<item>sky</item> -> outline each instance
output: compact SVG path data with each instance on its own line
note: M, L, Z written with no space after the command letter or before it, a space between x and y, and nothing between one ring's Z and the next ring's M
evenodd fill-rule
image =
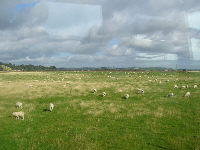
M17 64L29 64L49 66L53 65L57 67L147 67L177 67L177 66L189 68L200 68L200 0L118 0L26 0L0 0L0 62L7 62Z

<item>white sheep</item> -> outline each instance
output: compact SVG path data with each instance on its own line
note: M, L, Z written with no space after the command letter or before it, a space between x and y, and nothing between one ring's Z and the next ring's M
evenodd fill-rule
M15 117L17 118L15 119L19 119L21 117L23 121L24 119L24 112L14 112L11 114Z
M34 85L29 85L29 88L32 88L33 86Z
M174 93L170 93L169 92L168 97L173 97L174 95Z
M183 89L187 88L185 87L187 86L182 86Z
M51 102L49 108L49 109L52 113L52 111L54 107L54 106Z
M188 92L185 94L185 97L189 97L191 94L192 93Z
M22 109L22 103L21 102L17 102L16 105L15 105L17 109Z
M186 85L186 88L189 88L189 85Z
M103 92L102 95L103 97L106 96L106 92Z
M96 93L97 91L97 89L93 89L93 93Z
M198 88L198 86L196 85L194 85L194 88Z
M138 89L140 88L137 89L139 94L144 94L144 90L142 89Z
M119 88L118 92L122 92L121 88L120 90Z
M174 88L178 88L178 85L174 85Z
M124 98L125 97L127 100L129 98L129 94L125 94Z

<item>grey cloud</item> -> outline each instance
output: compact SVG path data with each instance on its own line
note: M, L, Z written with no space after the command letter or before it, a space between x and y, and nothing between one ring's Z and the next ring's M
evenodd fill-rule
M0 30L9 30L18 29L22 27L25 27L30 26L30 27L41 24L43 22L47 19L48 15L48 8L44 2L41 2L31 9L24 9L20 12L16 12L15 9L16 5L19 4L25 4L30 3L35 1L33 0L22 0L14 1L10 2L10 0L2 0L0 3L1 4L0 7Z
M99 51L98 47L102 46L102 44L96 43L83 43L81 39L78 37L53 37L48 34L43 28L39 27L34 27L36 28L22 28L19 30L11 32L5 31L1 31L0 34L5 36L4 37L0 37L1 42L0 43L0 59L3 60L16 60L22 58L28 57L32 58L43 57L50 57L58 55L61 53L67 53L76 55L79 54L87 54L89 55L97 53ZM14 36L11 35L16 35Z
M90 41L99 40L103 38L105 41L111 39L115 37L119 37L122 39L128 36L130 40L132 36L145 35L149 40L153 40L151 45L143 45L131 44L123 43L121 45L133 48L139 52L154 53L172 53L176 54L181 58L187 59L191 59L192 55L189 46L188 39L194 37L187 35L191 34L188 28L187 20L185 20L188 12L195 9L199 9L199 2L195 1L180 1L168 0L170 1L163 0L159 1L155 0L145 1L122 1L116 0L115 2L105 1L102 5L104 22L103 22L101 27L97 30L92 29L92 30L87 39L93 39ZM158 42L158 40L163 40L166 42ZM96 31L96 33L93 32Z
M121 65L130 64L136 62L136 59L143 57L136 54L142 53L146 53L150 58L157 57L167 54L177 54L180 60L193 58L190 48L189 38L199 38L199 31L188 27L187 18L188 13L193 11L200 10L200 0L194 0L127 0L73 0L51 0L51 2L64 2L69 3L99 5L102 7L102 13L103 21L100 25L96 25L91 28L87 36L83 38L77 37L56 37L48 34L42 26L42 23L48 18L48 8L46 4L49 0L43 1L31 10L26 10L26 12L18 18L15 22L11 23L10 20L13 16L12 12L6 11L11 9L16 5L16 1L10 3L6 0L2 0L0 7L0 20L0 36L0 50L0 60L9 60L21 62L30 62L29 58L34 62L51 62L55 61L55 64L59 65L59 63L65 64L69 63L73 66L84 64L89 65L94 64L98 61L104 61L98 65L114 64ZM121 42L117 47L114 47L108 43L114 38L119 38ZM68 53L71 55L65 58L56 57L60 53ZM26 2L33 2L32 0L28 1L20 0L20 3ZM98 52L102 52L101 56L96 56Z

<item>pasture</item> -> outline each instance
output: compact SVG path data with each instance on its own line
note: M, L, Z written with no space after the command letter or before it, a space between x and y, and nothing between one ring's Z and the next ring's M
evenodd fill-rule
M200 150L200 73L196 72L122 72L118 71L114 72L109 72L96 71L90 72L72 71L70 72L4 72L0 73L0 149L5 150L40 150L64 150L68 149L77 150L90 150L119 149L128 150L133 149L140 150L144 149L151 150L163 149L176 150ZM16 102L23 102L24 120L17 120L10 114L18 110L15 106ZM54 108L52 112L49 111L49 103L54 103ZM144 94L137 93L137 88L144 89ZM186 92L190 92L191 96L185 97ZM124 98L124 94L129 94L129 99ZM182 89L183 85L188 85L188 88ZM93 88L97 89L97 93L93 93ZM106 96L102 97L102 92L106 92ZM168 93L173 93L173 96L168 97ZM176 83L179 88L173 88ZM195 83L198 87L194 88Z

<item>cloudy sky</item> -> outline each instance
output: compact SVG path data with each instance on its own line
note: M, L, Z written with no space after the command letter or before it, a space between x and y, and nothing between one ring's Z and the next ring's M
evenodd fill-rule
M176 64L184 66L194 60L196 65L200 62L200 0L0 0L0 61L5 62L9 62L17 64L53 65L60 67L100 67L105 66L109 67L158 66L167 66L174 67ZM173 63L168 63L173 60Z

